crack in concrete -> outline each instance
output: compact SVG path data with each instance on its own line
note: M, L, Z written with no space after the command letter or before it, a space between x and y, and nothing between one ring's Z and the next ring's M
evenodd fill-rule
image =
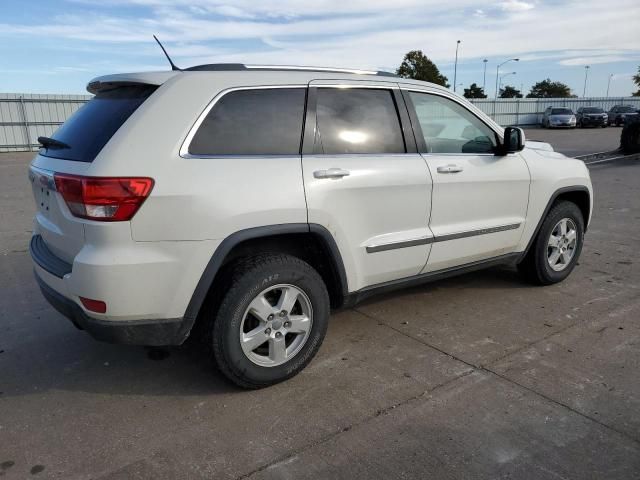
M564 328L528 344L525 346L490 362L486 366L480 365L477 366L418 338L416 338L386 323L380 319L362 312L354 308L353 310L371 319L379 322L383 325L417 342L436 350L456 360L472 367L476 371L484 371L512 384L528 391L550 402L560 406L609 430L631 441L636 444L640 445L640 438L636 438L612 426L607 424L560 401L541 393L489 368L491 365L534 345L545 341L554 336L563 333L581 322L576 322Z
M477 369L473 368L457 376L446 381L436 385L432 388L424 391L418 394L384 408L376 410L374 414L366 417L357 422L348 425L302 447L293 450L272 460L272 461L236 478L236 480L246 479L271 467L291 459L315 447L319 446L328 442L342 434L351 430L395 409L409 404L420 399L430 395L439 390L477 371Z

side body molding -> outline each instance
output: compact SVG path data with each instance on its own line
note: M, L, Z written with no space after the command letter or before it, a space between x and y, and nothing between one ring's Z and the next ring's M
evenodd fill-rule
M336 276L337 288L344 299L348 293L347 278L342 258L334 238L326 228L318 224L296 223L256 227L243 230L234 233L225 238L217 248L204 270L185 312L181 328L183 342L188 337L218 272L224 263L225 259L234 247L247 240L290 234L309 234L318 235L331 256Z

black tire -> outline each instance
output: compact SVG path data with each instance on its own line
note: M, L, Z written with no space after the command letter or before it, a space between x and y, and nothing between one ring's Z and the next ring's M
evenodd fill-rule
M330 312L330 304L327 289L321 277L309 264L293 256L282 254L264 254L242 260L233 268L226 293L223 297L214 319L210 319L208 342L219 370L234 383L242 388L255 389L266 387L287 380L303 370L316 354L326 334ZM282 284L292 285L304 292L310 302L312 310L312 324L305 342L297 353L283 364L269 367L256 364L245 355L240 344L240 330L245 313L250 303L262 292L270 287Z
M518 269L529 282L538 285L549 285L563 281L571 273L578 261L582 249L584 238L584 220L581 211L575 203L567 201L560 201L553 206L544 220L539 231L524 260L518 265ZM548 242L554 227L564 218L571 219L576 226L576 246L572 259L562 271L556 271L551 268L548 259Z

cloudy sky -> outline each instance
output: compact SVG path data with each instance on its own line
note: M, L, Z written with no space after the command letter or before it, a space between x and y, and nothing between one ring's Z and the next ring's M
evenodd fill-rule
M395 70L408 50L423 49L452 84L456 41L461 40L457 84L483 83L483 59L487 58L486 92L493 95L497 64L513 56L521 59L504 66L501 73L518 72L505 78L505 83L527 90L534 83L547 77L567 83L575 93L582 96L586 65L590 65L587 95L605 96L609 75L613 74L609 95L629 95L634 88L630 77L640 66L640 0L487 0L483 2L467 0L190 0L0 0L0 92L83 93L88 79L101 74L128 71L167 69L166 61L150 36L157 33L179 67L214 62L232 62L336 66Z

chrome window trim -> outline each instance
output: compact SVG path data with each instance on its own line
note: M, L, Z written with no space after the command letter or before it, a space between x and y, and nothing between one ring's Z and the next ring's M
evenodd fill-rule
M506 231L519 229L522 223L515 223L460 232L430 237L421 237L416 239L404 240L398 242L379 244L373 244L365 247L367 253L373 253L416 246L442 242L495 233Z
M190 129L182 143L179 152L180 158L191 159L232 158L280 158L289 157L300 158L301 154L248 154L244 155L240 154L199 154L197 155L189 153L189 147L196 133L213 107L227 94L238 91L276 89L308 88L308 84L292 84L290 85L267 85L249 86L233 87L222 90L215 95L198 117Z
M319 83L313 83L317 81L309 82L309 88L326 88L347 89L351 89L355 88L360 89L396 90L400 89L399 85L394 83L384 81L380 81L378 85L371 85L376 81L366 80L353 80L353 82L363 82L363 84L353 83L324 83L331 80L322 79ZM345 80L335 80L339 82Z

